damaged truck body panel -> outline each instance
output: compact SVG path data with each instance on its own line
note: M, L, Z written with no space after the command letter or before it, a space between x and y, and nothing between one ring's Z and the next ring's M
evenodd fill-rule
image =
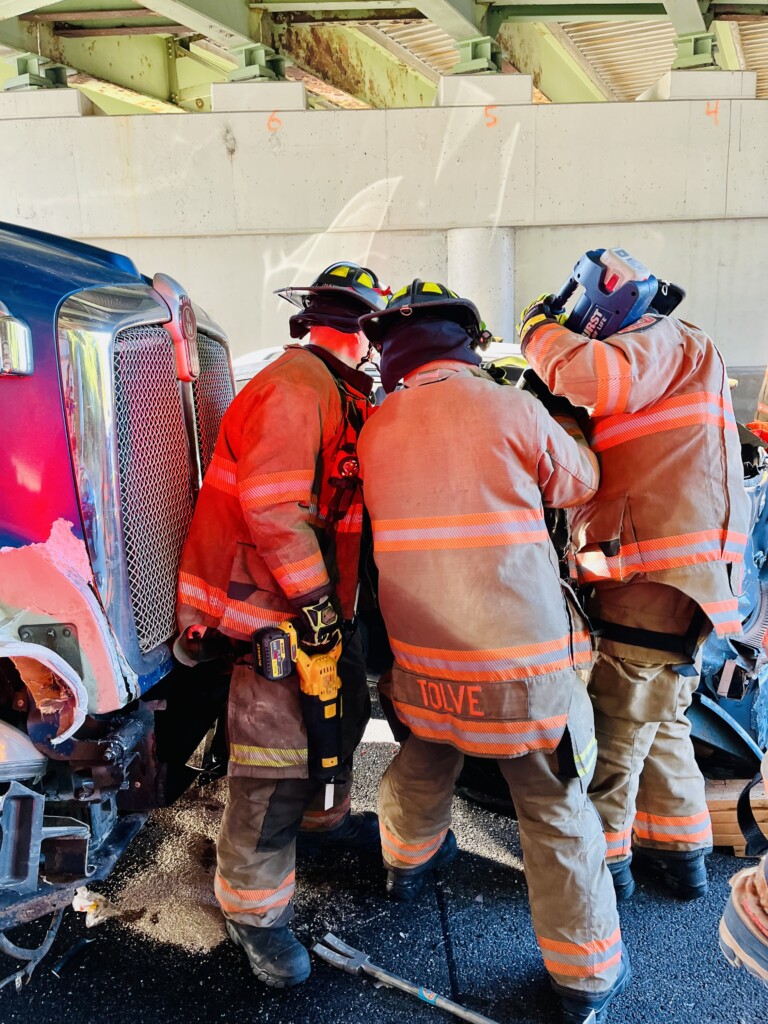
M3 411L3 444L0 448L0 899L0 933L15 922L33 919L37 908L61 908L61 896L96 871L106 872L139 826L147 808L165 802L191 774L185 762L209 724L204 701L190 711L197 680L172 661L177 566L198 489L210 458L221 418L234 393L229 351L222 332L169 277L144 278L127 258L69 240L0 223L0 406ZM28 979L34 955L15 979Z

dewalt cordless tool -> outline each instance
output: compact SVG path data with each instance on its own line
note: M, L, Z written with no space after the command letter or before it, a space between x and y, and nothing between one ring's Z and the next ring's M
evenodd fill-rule
M337 668L342 646L341 641L328 653L310 655L299 646L296 628L290 621L284 621L276 627L270 627L254 632L253 639L254 669L267 680L281 681L296 671L299 677L301 707L308 738L308 768L310 776L328 783L339 772L342 744L341 721L342 715L341 682Z

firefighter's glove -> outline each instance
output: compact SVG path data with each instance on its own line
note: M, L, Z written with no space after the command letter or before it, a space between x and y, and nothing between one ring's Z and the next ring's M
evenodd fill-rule
M313 604L302 605L298 608L300 621L300 646L309 654L331 652L342 639L341 622L337 613L329 597L325 597Z
M528 367L524 371L518 383L518 387L533 394L553 417L568 417L573 419L581 425L586 414L584 409L573 405L567 398L552 393L546 384L532 368Z
M535 329L547 323L564 323L566 315L564 311L555 309L552 305L553 295L543 293L521 311L520 319L516 327L520 339L523 352L531 334Z

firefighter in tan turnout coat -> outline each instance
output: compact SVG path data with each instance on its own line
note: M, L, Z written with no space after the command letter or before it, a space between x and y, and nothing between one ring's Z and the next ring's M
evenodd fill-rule
M707 892L704 856L711 849L712 835L702 776L696 764L685 712L698 683L697 647L712 628L721 637L742 632L738 606L742 560L749 524L749 503L743 485L740 445L723 358L707 335L698 328L659 312L668 290L623 251L599 250L589 255L601 276L595 306L576 307L565 328L547 300L538 300L524 311L520 331L525 357L553 393L589 410L589 443L600 459L602 480L596 497L570 515L576 564L581 582L594 588L588 611L598 636L598 653L589 685L595 711L599 756L590 794L604 822L610 866L619 898L628 898L635 887L630 868L632 848L679 898L694 899ZM632 298L645 290L652 305L634 306L626 321L595 337L587 336L600 318L600 303L615 309L622 303L622 288Z
M200 494L180 566L178 615L182 650L190 651L203 626L231 638L239 655L232 678L228 715L229 795L219 839L215 890L232 940L243 947L258 979L276 988L299 983L310 974L309 956L289 930L295 881L295 844L300 825L325 843L378 844L376 815L350 815L351 757L369 718L370 704L360 638L353 626L362 522L362 500L355 479L344 478L341 460L354 459L357 434L370 409L371 378L354 367L365 358L369 344L358 332L358 316L385 305L374 274L353 264L337 264L324 271L311 287L281 292L302 309L291 318L291 336L301 338L309 331L310 345L291 345L244 388L225 415L213 457ZM254 631L298 616L301 647L310 653L331 650L344 633L344 646L338 668L342 683L345 770L335 779L333 806L325 808L324 785L308 776L307 737L300 709L298 679L269 681L254 672L250 643Z
M593 497L598 483L598 466L574 421L556 422L534 396L497 384L479 366L480 325L476 308L441 285L417 281L394 296L385 313L363 317L361 325L381 355L382 382L389 393L403 377L405 386L389 396L361 433L359 449L365 501L372 520L381 607L395 659L391 679L382 686L407 736L381 783L379 810L388 892L398 899L415 899L427 874L453 857L457 847L449 826L453 787L466 753L497 759L517 807L535 932L546 967L564 1002L566 1021L580 1023L594 1007L601 1022L606 1004L625 984L629 975L599 820L586 795L596 756L592 709L577 669L591 664L590 638L573 596L560 583L557 558L545 526L543 506L571 506Z

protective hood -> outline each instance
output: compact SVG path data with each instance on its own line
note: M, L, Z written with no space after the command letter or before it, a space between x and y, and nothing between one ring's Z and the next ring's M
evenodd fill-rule
M471 348L471 339L465 328L450 320L422 318L403 319L403 323L392 328L387 334L382 345L380 364L382 384L387 393L393 392L401 379L425 364L438 360L454 360L477 366L481 363L481 355Z

